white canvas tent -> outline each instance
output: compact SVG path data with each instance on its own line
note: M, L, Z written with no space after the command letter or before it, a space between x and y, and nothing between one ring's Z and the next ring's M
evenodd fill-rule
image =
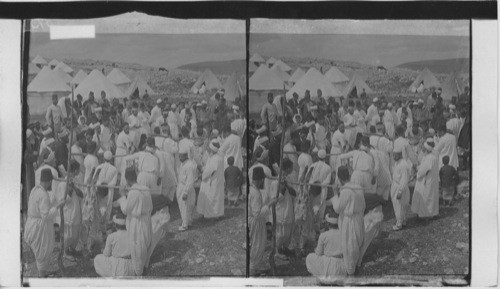
M71 86L75 87L79 85L88 75L85 71L81 70L80 70L70 82Z
M249 111L254 112L259 112L262 107L267 101L267 92L274 92L283 93L285 83L282 78L277 73L272 71L265 65L261 65L249 80L249 88L250 92L249 99Z
M119 89L124 94L127 90L131 81L126 75L117 68L113 68L113 70L107 75L107 79Z
M57 59L52 59L48 64L51 69L54 69L57 65L59 62Z
M308 70L306 74L297 81L295 85L286 94L286 98L290 100L293 96L293 93L297 93L299 95L299 99L303 99L306 89L310 91L311 98L314 98L318 96L317 91L319 88L322 92L322 96L326 98L331 97L340 97L341 93L336 87L327 80L325 78L317 69L313 67Z
M266 62L266 64L270 67L278 60L273 57L270 57Z
M264 65L261 65L249 80L249 90L257 91L268 90L278 90L283 89L284 81L281 76L275 73L268 68Z
M264 58L258 54L255 54L250 58L249 62L254 63L264 63L266 62Z
M71 88L53 71L47 66L45 66L30 83L27 88L28 96L28 106L31 115L43 115L52 102L52 95L63 96L71 92Z
M233 73L226 81L223 86L223 87L225 91L224 97L227 101L231 102L235 102L236 98L240 97L244 94L237 77L236 73Z
M332 66L325 74L325 78L332 83L335 84L346 82L350 81L348 80L350 79L337 68L338 67Z
M33 63L29 63L28 66L28 75L30 76L38 74L41 70L40 68Z
M353 90L356 90L356 94L359 98L363 91L367 94L373 94L374 92L366 83L365 81L358 73L354 73L351 79L347 85L344 89L344 93L343 95L347 97L352 93L353 93Z
M219 80L213 73L210 69L206 69L200 76L191 89L191 93L192 92L196 94L202 94L209 90L222 88L222 85Z
M125 97L129 98L133 95L135 95L141 98L147 93L149 95L156 95L156 93L141 76L137 76L136 77L125 94Z
M255 63L254 65L254 62L249 62L249 72L254 72L258 69L259 65L258 67Z
M433 87L436 88L441 87L440 83L430 70L426 68L422 70L414 81L409 87L409 91L414 93L418 91L420 91L424 89L429 89Z
M53 68L53 72L57 74L65 83L69 84L73 78L70 75L63 71L59 68L55 68L54 70Z
M104 76L100 70L94 69L78 86L74 91L75 97L79 94L82 95L83 99L84 100L88 99L89 93L93 92L96 100L101 100L101 92L104 91L108 99L118 98L122 98L124 97L121 91Z
M32 61L32 63L40 68L45 65L47 65L47 61L42 57L39 55L37 55Z
M107 75L107 79L113 84L118 85L122 85L131 83L131 80L122 72L117 68L113 68L113 70Z
M442 86L442 91L441 96L443 99L443 101L450 102L452 98L454 96L458 98L461 94L463 94L465 90L465 86L457 73L453 72L454 73L449 74L446 79L443 83Z
M301 77L305 75L305 72L299 67L291 76L288 80L289 83L295 84Z
M277 66L283 71L288 73L289 72L293 69L292 68L282 61L281 60L277 60L274 64L273 66Z
M59 69L68 74L70 74L74 72L74 70L63 62L61 60L56 66L54 69Z
M280 76L283 81L288 81L290 77L290 75L282 70L279 66L275 64L270 70L274 73Z

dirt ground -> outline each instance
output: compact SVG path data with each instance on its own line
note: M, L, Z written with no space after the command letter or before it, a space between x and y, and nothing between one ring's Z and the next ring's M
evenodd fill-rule
M403 230L394 232L392 228L395 222L394 215L391 202L384 207L384 219L380 235L373 240L364 257L362 266L354 275L358 278L407 278L414 279L420 276L424 278L426 282L430 282L428 278L453 278L464 279L469 273L469 264L470 248L469 243L470 225L470 217L469 212L470 202L469 193L463 197L459 198L451 207L444 207L440 205L439 216L427 222L419 222L415 214L410 213L407 225ZM319 280L311 276L307 270L304 257L291 259L287 261L277 261L277 272L279 276L285 276L285 285L297 286L320 285ZM301 278L296 276L305 276Z
M170 206L171 221L168 225L168 233L159 243L152 254L148 278L156 278L168 276L184 277L193 276L233 276L244 277L246 273L246 202L242 201L237 208L225 206L225 216L219 220L204 220L202 216L195 212L193 226L185 232L179 232L178 228L181 222L179 210L176 202ZM64 264L66 271L66 277L99 277L94 270L92 258L88 263L84 263L80 258L76 262L64 259ZM22 241L22 257L24 277L37 277L37 272L35 260L30 248ZM50 270L57 271L57 257L60 250L57 246L52 255Z

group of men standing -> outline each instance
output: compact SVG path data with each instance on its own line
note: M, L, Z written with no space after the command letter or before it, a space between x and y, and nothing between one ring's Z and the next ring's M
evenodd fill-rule
M466 151L469 147L469 128L470 124L468 107L455 102L445 108L438 89L427 101L423 99L405 102L399 101L391 103L375 97L368 107L358 101L348 100L341 106L330 97L328 102L320 97L312 101L308 90L302 99L296 94L286 102L283 97L277 102L271 93L261 112L261 125L250 132L253 141L252 164L249 174L252 185L249 194L249 217L251 250L250 268L257 271L262 268L266 239L265 224L270 222L270 208L275 205L277 213L277 257L285 259L293 255L303 256L307 254L306 244L317 244L316 251L305 260L311 274L322 277L352 274L361 263L364 252L379 230L383 219L382 206L391 203L395 214L394 231L401 230L406 224L409 209L422 220L426 221L439 215L439 195L449 206L457 194L459 161L458 150ZM333 231L321 232L322 223L326 223ZM282 175L280 193L276 189L280 170ZM280 168L280 154L284 159ZM285 135L281 145L281 134Z
M225 191L231 181L225 180L225 170L230 177L243 169L242 139L246 129L246 121L238 106L228 107L221 91L210 102L167 104L166 99L158 98L151 109L149 98L138 101L118 100L108 100L102 91L100 100L96 101L92 92L84 103L79 95L73 104L66 97L60 100L54 95L53 103L47 110L45 127L35 124L30 125L26 133L27 143L24 162L25 166L26 222L24 229L25 240L35 254L40 275L45 276L52 274L46 270L55 244L54 223L60 223L57 210L63 206L64 222L65 256L69 258L80 258L83 247L92 252L94 244L105 244L103 253L94 258L95 271L102 276L117 276L140 275L146 272L151 254L157 242L151 220L155 213L164 213L164 208L176 201L182 218L179 231L186 231L192 225L194 208L206 218L219 218L224 216ZM244 197L241 193L242 175L236 174L240 182L232 187L234 201ZM105 237L111 219L119 231ZM68 163L68 151L72 152ZM128 238L119 238L120 233ZM69 184L65 181L69 175Z

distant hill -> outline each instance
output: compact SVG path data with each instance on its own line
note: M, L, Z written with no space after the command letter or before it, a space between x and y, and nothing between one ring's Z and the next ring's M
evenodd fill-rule
M418 71L423 69L427 67L431 71L434 73L451 73L452 71L469 72L470 67L469 62L470 58L454 58L456 59L434 60L430 60L414 62L405 63L396 67L400 68L404 68Z
M238 75L246 74L246 60L241 59L239 60L219 61L201 62L185 65L178 67L178 69L195 71L199 71L201 72L205 70L205 69L209 69L213 72L218 75L229 75L236 71Z

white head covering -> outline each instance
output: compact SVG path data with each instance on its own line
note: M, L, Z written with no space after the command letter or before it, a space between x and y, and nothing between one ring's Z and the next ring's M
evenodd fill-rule
M219 149L217 146L214 145L216 144L218 145L219 144L218 141L214 140L212 140L209 145L209 147L213 152L217 153Z
M317 107L319 106L315 105L310 107L310 111L316 110L319 108Z
M332 217L331 218L329 214L326 214L325 216L325 220L329 223L334 224L338 224L338 218Z
M212 132L212 133L215 137L219 136L219 131L217 129L213 129Z
M446 129L449 130L453 130L453 125L449 120L446 124Z
M396 153L402 153L403 149L404 148L402 143L400 142L395 142L393 152Z
M189 150L187 146L179 146L179 154L188 154Z
M160 97L159 99L157 99L156 103L159 104L163 101L162 100Z
M177 107L177 105L175 103L171 105L172 110L173 109L176 109Z
M320 159L324 159L326 156L326 151L323 149L322 149L318 151L318 156Z
M33 133L31 129L27 129L26 134L26 138L27 138L31 137Z
M456 109L456 106L452 104L450 104L449 107L449 109L454 110Z
M104 154L104 159L107 160L111 160L112 156L112 155L111 151L105 151Z
M418 102L418 103L422 103L423 105L424 101L423 99L419 99Z
M377 103L379 99L377 98L379 97L375 97L373 100L374 104L376 101Z
M125 225L125 219L117 218L115 214L113 217L113 222L119 225Z
M200 103L203 105L207 105L208 104L206 100L204 100Z
M432 151L434 148L434 142L435 141L431 140L428 139L424 144L425 149L429 151Z
M239 106L235 105L234 106L233 104L232 109L235 110L239 111Z

